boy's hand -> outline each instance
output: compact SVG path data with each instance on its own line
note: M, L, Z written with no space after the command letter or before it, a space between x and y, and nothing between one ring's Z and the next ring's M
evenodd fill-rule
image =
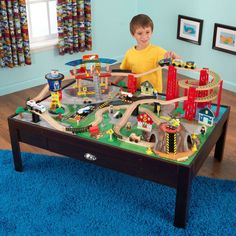
M178 59L181 57L174 52L170 51L169 51L165 53L164 57L165 59L168 58L174 59Z

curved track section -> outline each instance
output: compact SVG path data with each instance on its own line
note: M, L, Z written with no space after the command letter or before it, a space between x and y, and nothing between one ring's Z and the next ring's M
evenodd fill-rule
M134 102L128 106L128 108L121 119L119 123L120 124L116 124L113 129L114 130L116 134L121 135L120 133L120 129L126 124L133 111L135 110L138 105L144 104L148 104L156 102L156 103L160 103L162 105L166 105L171 104L173 103L182 101L187 100L187 97L182 97L175 99L166 101L162 100L154 99L155 98L149 99L139 100L135 102Z
M37 102L43 99L49 91L49 86L50 85L46 84L37 96L32 99Z
M198 97L195 101L199 103L204 102L208 102L213 100L217 98L218 94L219 85L221 80L219 75L213 71L209 71L209 75L212 77L212 81L210 82L206 85L200 86L196 86L196 80L192 79L184 80L179 81L179 85L181 88L188 89L193 86L196 87L196 91L209 91L210 93L210 94L204 97ZM200 69L196 69L192 71L200 72ZM183 68L179 68L183 70L185 69Z
M104 112L108 111L109 109L109 107L105 107L103 108L98 110L95 114L95 122L94 120L91 124L92 126L97 125L102 122L103 116L102 116ZM128 105L119 105L114 107L117 109L126 109L130 106Z

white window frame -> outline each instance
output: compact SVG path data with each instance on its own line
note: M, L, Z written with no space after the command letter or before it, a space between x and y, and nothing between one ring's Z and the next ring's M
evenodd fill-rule
M26 0L27 14L29 32L30 46L31 50L34 49L50 48L58 43L58 34L56 33L51 33L50 15L49 6L49 2L54 1L56 0ZM49 34L45 36L37 37L32 37L32 26L31 22L30 5L32 4L39 3L41 2L46 2L47 11L48 19L48 24Z

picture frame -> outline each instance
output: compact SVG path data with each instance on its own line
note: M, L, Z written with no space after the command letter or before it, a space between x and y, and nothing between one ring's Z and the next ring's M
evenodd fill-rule
M202 36L203 22L203 21L204 20L191 17L180 15L178 15L177 37L177 39L192 43L194 44L201 45Z
M214 28L213 38L212 47L213 49L236 55L236 27L215 23Z

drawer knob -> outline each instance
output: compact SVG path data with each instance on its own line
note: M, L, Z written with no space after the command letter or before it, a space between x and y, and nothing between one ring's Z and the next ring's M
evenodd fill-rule
M85 159L90 161L94 161L98 158L97 157L89 153L85 153L84 156Z

